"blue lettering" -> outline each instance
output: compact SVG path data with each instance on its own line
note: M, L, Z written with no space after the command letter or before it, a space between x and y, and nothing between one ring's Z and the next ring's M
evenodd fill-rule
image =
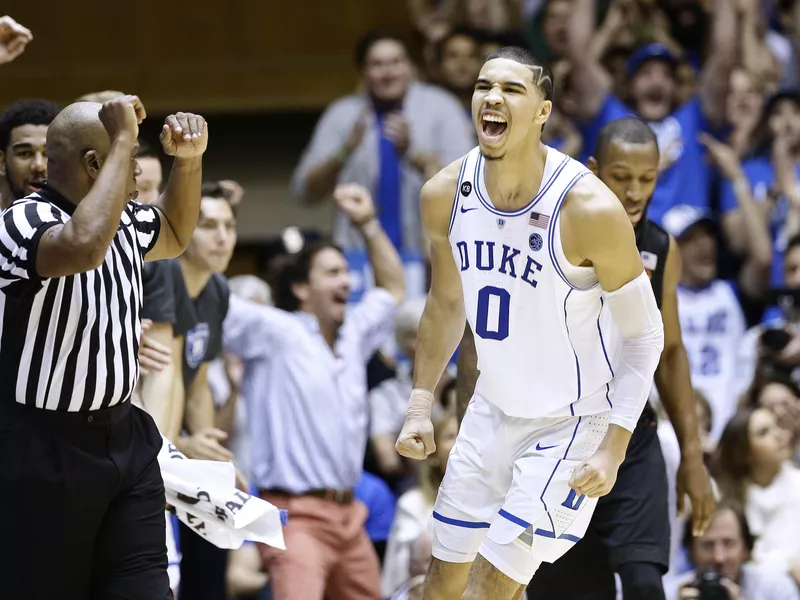
M529 283L533 288L537 287L537 282L533 278L534 273L542 270L542 265L530 257L527 257L527 261L524 272L522 276L523 281Z
M506 265L508 265L510 269L510 275L512 278L516 278L514 258L520 254L519 250L510 248L510 247L504 244L503 247L503 254L500 267L498 272L505 274L509 274L506 270Z
M727 312L725 311L719 311L709 316L707 324L707 332L710 334L724 334L726 330Z
M476 248L476 265L479 270L488 271L493 270L494 266L494 250L495 242L485 242L488 248L489 263L485 267L482 263L483 248L484 242L475 240Z
M585 494L578 496L574 490L570 489L569 493L566 499L561 505L571 510L578 510L582 503L585 498Z
M469 260L467 247L466 242L460 240L457 244L461 261L461 266L460 270L463 272L469 268Z

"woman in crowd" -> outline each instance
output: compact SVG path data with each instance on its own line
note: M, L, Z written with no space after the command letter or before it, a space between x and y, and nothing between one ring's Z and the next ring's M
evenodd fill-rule
M751 407L763 407L769 409L774 415L779 425L790 433L793 453L793 459L796 464L800 463L800 389L793 379L787 374L781 371L775 372L761 376L753 385L744 399L746 404Z
M756 539L752 560L790 573L796 581L800 581L800 521L796 510L800 503L800 470L791 463L792 450L789 433L779 425L775 416L769 409L748 407L740 409L728 423L722 435L714 462L713 471L723 496L740 502L744 507L748 522Z

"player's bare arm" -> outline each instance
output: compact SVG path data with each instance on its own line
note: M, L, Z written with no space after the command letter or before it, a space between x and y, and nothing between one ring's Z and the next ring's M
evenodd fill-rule
M615 374L615 387L607 434L594 455L574 470L570 485L578 492L594 498L607 494L613 486L620 465L624 459L630 437L646 401L652 380L663 346L663 324L650 283L645 273L635 241L634 231L622 206L612 192L592 174L582 179L568 195L563 211L561 227L565 255L572 264L593 266L605 295L605 300L622 334L622 360Z
M655 376L656 387L678 438L681 451L681 461L678 473L677 490L678 511L682 513L685 506L685 495L689 495L691 502L694 535L701 535L712 519L716 502L708 473L704 464L695 407L694 394L691 382L689 361L682 341L678 310L677 288L681 275L681 257L675 241L671 236L665 268L661 310L664 329L664 349Z
M140 381L140 394L143 407L153 418L160 432L171 440L180 432L181 423L173 424L173 402L179 402L183 406L183 392L178 398L174 393L174 380L181 368L181 358L182 345L176 345L172 323L153 323L147 333L147 337L159 345L169 349L171 355L179 358L172 361L157 370L153 369L148 373L143 375Z
M189 113L177 113L166 118L160 137L164 153L175 158L166 189L154 205L161 213L161 232L155 247L146 255L146 260L150 261L176 257L183 253L189 242L197 223L201 198L202 172L202 157L207 147L208 137L208 125L202 116Z
M435 450L430 413L434 390L460 341L466 320L460 275L452 254L448 237L450 220L461 162L461 158L441 171L422 188L420 200L422 221L431 245L431 286L418 331L418 341L414 370L414 388L410 400L405 423L396 445L398 452L404 456L416 459L422 459Z
M473 394L478 379L479 373L477 366L477 350L474 339L473 332L467 322L460 346L457 362L457 374L456 378L457 390L457 416L460 423L466 413L467 407Z

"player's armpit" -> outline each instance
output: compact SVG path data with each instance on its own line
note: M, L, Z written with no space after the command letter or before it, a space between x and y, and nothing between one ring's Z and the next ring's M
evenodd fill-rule
M640 254L636 245L634 230L624 209L614 194L594 175L589 174L581 179L568 194L561 216L562 243L566 257L575 265L590 264L594 267L601 285L605 291L614 291L637 278L644 270Z

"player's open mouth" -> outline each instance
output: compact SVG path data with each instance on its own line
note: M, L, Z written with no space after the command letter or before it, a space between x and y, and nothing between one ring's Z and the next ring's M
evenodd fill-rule
M481 130L483 137L491 141L499 140L503 135L507 128L507 121L503 116L492 114L483 114L481 121Z
M40 191L44 183L44 180L37 180L33 181L28 181L26 186L36 192Z
M346 305L347 303L349 293L347 292L339 292L333 298L335 303L339 305Z

